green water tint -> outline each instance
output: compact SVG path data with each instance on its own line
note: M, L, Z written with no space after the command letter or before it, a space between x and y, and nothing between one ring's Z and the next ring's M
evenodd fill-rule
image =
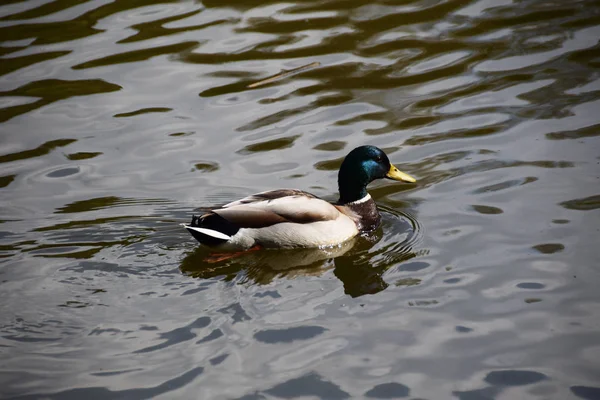
M6 1L0 5L0 301L0 398L309 398L537 399L600 399L598 377L598 251L600 84L598 79L600 23L597 1L547 2L446 1L362 2L334 1L141 1L91 2L58 0L41 3ZM337 253L318 250L264 251L214 263L179 224L190 220L196 208L223 204L263 190L296 187L332 201L337 200L337 170L348 151L366 143L381 147L398 168L418 178L417 186L378 180L368 187L384 216L381 228L348 244ZM272 78L266 85L247 86Z

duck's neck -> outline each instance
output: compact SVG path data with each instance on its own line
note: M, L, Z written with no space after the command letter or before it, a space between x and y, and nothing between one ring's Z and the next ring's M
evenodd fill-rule
M340 194L339 203L344 205L350 203L358 202L364 199L368 196L370 197L365 187L355 188L350 188L353 190L340 186L339 190Z
M339 200L339 204L346 204L356 202L364 198L368 195L366 188L368 182L365 183L360 175L356 176L358 174L348 174L342 166L338 176L338 187L340 196Z

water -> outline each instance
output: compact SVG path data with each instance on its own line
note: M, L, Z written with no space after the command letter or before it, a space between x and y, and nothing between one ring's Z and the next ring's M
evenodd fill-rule
M264 399L292 398L533 399L600 399L600 277L598 243L600 224L600 7L596 1L415 1L391 2L306 1L294 3L255 1L41 1L5 1L0 8L0 164L0 284L0 397L22 399L141 398ZM204 250L177 224L188 221L194 208L233 200L261 190L293 186L335 200L337 168L347 151L363 143L383 147L397 166L420 180L416 186L380 180L369 187L383 214L383 229L337 249L258 252L233 260L208 264ZM254 89L247 86L277 73L317 62L321 65Z

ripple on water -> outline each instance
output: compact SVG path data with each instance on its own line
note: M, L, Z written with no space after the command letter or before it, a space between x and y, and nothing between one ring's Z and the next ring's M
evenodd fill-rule
M273 329L263 330L254 334L254 338L259 342L263 342L268 344L283 343L299 340L306 340L311 339L321 334L327 330L325 328L318 326L299 326L299 327L280 329L281 330Z
M5 372L0 397L19 398L214 398L316 397L321 398L598 398L597 255L599 96L597 3L593 0L558 2L486 0L432 2L416 0L397 3L295 2L202 1L5 3L1 5L0 148L0 283L3 295L0 317L0 361ZM382 211L382 228L335 248L256 252L218 263L177 224L188 221L195 207L227 202L256 191L292 186L335 199L337 170L347 151L366 142L384 148L394 163L419 179L416 186L377 181L369 189ZM303 65L314 66L254 88L249 85Z

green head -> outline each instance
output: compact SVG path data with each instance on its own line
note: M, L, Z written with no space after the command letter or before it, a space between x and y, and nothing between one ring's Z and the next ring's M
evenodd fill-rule
M340 168L338 176L338 184L340 195L339 204L345 204L359 200L367 195L366 186L374 180L385 178L412 183L417 182L413 177L398 170L395 166L391 164L386 154L380 149L374 146L360 146L351 151L345 158Z

